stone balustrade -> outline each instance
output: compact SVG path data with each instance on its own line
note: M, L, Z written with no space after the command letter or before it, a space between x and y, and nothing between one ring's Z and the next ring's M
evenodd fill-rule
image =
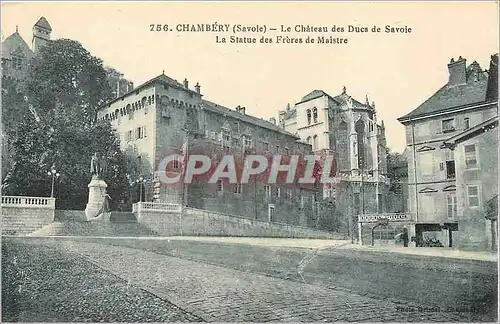
M178 204L170 203L161 203L143 202L139 202L133 205L133 212L148 211L154 212L155 211L161 212L178 213L182 212L182 205Z
M43 208L45 207L51 209L55 209L55 198L41 197L16 196L15 196L1 196L1 203L2 207L12 207L27 208L31 207L36 208Z

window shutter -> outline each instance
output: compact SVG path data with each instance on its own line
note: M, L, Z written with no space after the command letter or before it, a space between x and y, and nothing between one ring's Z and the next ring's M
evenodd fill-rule
M444 162L440 162L439 165L440 171L444 171Z

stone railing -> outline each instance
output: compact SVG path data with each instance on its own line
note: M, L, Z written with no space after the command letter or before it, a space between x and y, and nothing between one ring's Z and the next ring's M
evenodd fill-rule
M157 212L162 212L181 213L182 211L182 205L178 204L170 203L161 203L143 202L139 202L134 204L133 205L133 212L150 211L154 212L159 211Z
M33 208L42 208L55 209L55 198L39 197L17 196L1 196L1 203L2 207L11 207L28 208L32 207Z

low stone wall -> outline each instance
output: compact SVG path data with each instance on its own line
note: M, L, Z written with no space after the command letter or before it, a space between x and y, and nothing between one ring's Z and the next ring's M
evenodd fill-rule
M2 235L25 235L37 230L53 222L54 220L55 202L55 198L35 197L11 196L3 196L1 204L2 210Z
M226 214L191 208L180 208L176 210L172 205L166 211L159 208L135 208L137 214L137 218L140 223L162 236L174 236L178 235L195 236L229 236L252 237L273 237L296 238L337 239L345 239L342 235L334 233L325 232L303 227L277 223L273 223L250 219L235 215Z

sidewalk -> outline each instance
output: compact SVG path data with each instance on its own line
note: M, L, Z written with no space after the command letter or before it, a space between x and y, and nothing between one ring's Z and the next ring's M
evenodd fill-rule
M346 248L367 251L387 252L407 254L412 255L429 256L449 258L455 258L462 259L483 261L498 262L498 255L497 253L482 251L463 251L451 248L442 248L420 247L418 248L414 247L392 246L379 246L361 245L350 244L340 248Z
M498 254L489 252L462 251L450 248L429 248L423 247L417 248L413 247L393 246L374 246L353 244L348 240L331 240L309 239L302 239L264 238L238 237L193 237L185 236L183 237L170 237L169 240L183 240L207 242L215 242L235 244L241 244L274 247L303 248L318 249L322 250L327 249L351 249L363 251L369 251L399 253L413 255L441 257L483 261L498 262Z

